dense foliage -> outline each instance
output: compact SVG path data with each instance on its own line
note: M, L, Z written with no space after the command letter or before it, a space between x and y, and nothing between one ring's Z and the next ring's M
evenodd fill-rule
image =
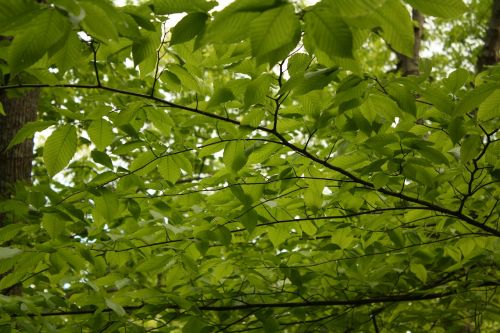
M420 61L420 75L403 77L375 58L393 51L413 57L414 34L409 5L444 25L469 10L461 0L323 0L311 7L280 0L238 0L216 13L216 1L153 0L141 5L115 6L102 0L1 0L0 5L0 35L13 37L0 40L0 66L9 98L20 98L29 89L41 89L39 120L26 124L11 142L11 147L42 132L34 163L33 184L17 184L11 197L0 201L4 221L0 231L0 324L19 332L236 332L251 331L280 332L494 332L500 328L499 278L500 150L499 139L500 67L490 67L477 75L463 68L433 72L433 61ZM173 13L187 13L172 29L165 21ZM19 283L23 293L8 293Z

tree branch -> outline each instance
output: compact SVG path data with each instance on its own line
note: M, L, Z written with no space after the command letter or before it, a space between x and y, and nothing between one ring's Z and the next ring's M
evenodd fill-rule
M500 230L495 229L486 225L467 216L461 212L451 210L437 205L433 203L383 188L376 188L372 183L361 178L345 170L319 158L300 147L291 143L280 133L276 130L261 126L251 127L256 130L260 130L273 135L279 139L283 145L311 160L333 171L335 171L347 177L353 181L368 188L390 196L428 207L433 210L446 214L451 215L467 223L494 235L500 238ZM44 84L19 84L15 85L0 86L0 89L41 88L55 88L98 89L111 92L145 99L154 101L168 107L187 111L240 126L241 125L239 121L198 109L177 104L157 97L144 94L116 88L104 86L79 84L58 84L54 85Z
M349 300L350 299L340 299L313 301L295 302L259 303L249 303L233 305L201 305L195 308L200 311L212 311L216 312L249 310L254 309L277 308L288 308L317 307L340 306L360 306L381 303L390 303L412 301L422 301L442 298L464 292L465 291L447 291L447 292L424 294L409 294L386 296ZM11 318L24 317L31 317L40 316L44 317L59 316L82 315L95 313L95 309L85 309L81 310L54 312L46 312L38 314L11 314ZM124 306L124 311L131 312L143 308L145 304L131 306ZM163 307L164 310L177 310L182 309L181 306L174 304L165 304ZM102 312L112 312L112 309L103 309Z

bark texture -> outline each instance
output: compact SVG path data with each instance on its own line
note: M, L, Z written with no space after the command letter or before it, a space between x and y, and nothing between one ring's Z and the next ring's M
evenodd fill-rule
M13 187L16 182L31 182L31 177L33 154L33 140L27 140L20 144L6 150L9 143L16 133L28 122L36 120L37 114L39 95L39 90L31 90L21 96L9 98L5 91L0 91L0 100L5 110L6 116L0 116L0 200L8 198L12 193ZM22 295L22 284L17 284L1 292L5 295ZM0 213L0 227L4 224L5 216ZM1 280L4 275L0 275Z
M398 60L397 68L403 76L414 75L419 75L419 69L418 65L419 61L419 56L421 45L423 30L424 17L418 10L412 9L412 18L415 24L414 29L414 38L413 53L412 58L397 52L396 53Z
M485 69L486 66L494 65L499 62L500 58L499 56L500 48L500 0L494 0L488 27L486 34L484 38L484 46L478 58L476 65L478 73Z
M30 90L23 95L18 97L9 98L5 91L0 91L0 100L5 110L6 116L0 116L0 200L7 198L11 195L14 184L19 181L26 182L31 182L31 177L33 154L33 140L28 140L9 149L6 149L9 143L16 133L28 122L36 120L37 114L39 94L39 90ZM3 223L3 218L0 214L0 227Z

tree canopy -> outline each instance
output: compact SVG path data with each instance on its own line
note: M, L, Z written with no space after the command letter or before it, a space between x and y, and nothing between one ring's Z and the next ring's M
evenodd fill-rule
M491 1L431 0L322 0L309 7L297 0L237 0L216 11L217 1L152 0L120 7L104 0L1 0L0 5L0 102L0 149L6 154L26 145L23 153L3 155L0 197L0 328L26 332L494 332L500 329L499 267L500 157L500 68L486 43L495 24ZM437 56L424 58L420 49L438 41L447 47ZM27 104L38 107L37 118L18 120ZM24 168L29 176L9 178L7 172L15 173ZM173 26L169 20L173 14L184 14ZM444 39L441 31L454 31ZM482 48L490 52L482 59Z

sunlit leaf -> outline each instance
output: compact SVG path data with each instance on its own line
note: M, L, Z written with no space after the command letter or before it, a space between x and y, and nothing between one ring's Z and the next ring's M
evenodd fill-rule
M0 259L4 259L13 257L23 252L23 251L17 248L4 247L0 247Z
M216 5L216 1L194 0L187 1L181 0L153 0L153 11L157 14L163 15L176 13L187 12L199 12L206 13Z
M57 10L46 10L31 21L29 28L24 31L20 34L16 35L9 50L7 60L12 72L17 73L26 68L32 65L43 57L49 50L55 44L66 35L66 33L70 28L69 22Z
M43 157L45 165L49 174L54 175L63 169L70 161L76 152L77 144L77 137L76 128L70 125L63 125L56 129L48 138L45 143Z
M113 132L113 128L111 124L106 120L102 118L98 120L93 120L90 125L87 129L87 132L93 142L99 150L103 151L113 142L115 138L115 134Z
M173 45L191 40L195 37L204 29L206 20L208 19L208 15L204 13L191 13L184 17L171 31L172 35L170 42L171 45Z
M21 143L25 140L32 137L37 132L39 132L57 123L53 121L36 121L27 123L18 131L14 137L10 142L7 148L8 149L16 145Z
M346 23L340 16L336 16L335 13L327 11L318 6L306 13L304 19L306 23L306 30L308 33L305 37L310 39L312 44L317 48L329 55L352 58L352 33L349 27Z
M284 5L279 7L268 10L252 21L250 27L250 36L252 44L252 52L254 56L258 57L278 49L287 45L290 52L295 46L290 44L299 31L299 21L295 14L293 5Z
M106 11L100 6L91 2L87 1L83 1L80 5L84 9L85 16L82 22L83 27L92 35L100 40L104 42L108 42L109 40L116 41L118 40L118 32L115 26L113 21Z
M452 18L461 15L467 11L467 7L462 0L444 0L440 1L424 0L404 0L413 7L423 12L424 14L434 16L448 18Z
M163 178L173 184L175 184L178 179L180 178L181 173L179 167L175 162L173 158L169 156L168 156L161 159L158 164L158 170Z
M466 162L471 160L476 157L479 153L481 149L482 145L481 143L481 139L479 135L470 135L466 137L465 137L461 144L460 155L462 161Z

